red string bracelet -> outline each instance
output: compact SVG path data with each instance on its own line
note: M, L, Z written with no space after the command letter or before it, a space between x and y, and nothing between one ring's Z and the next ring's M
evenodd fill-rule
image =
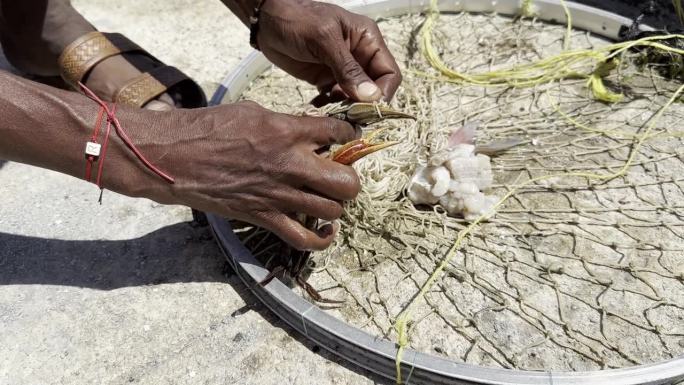
M124 143L146 167L163 179L171 184L175 183L174 178L159 169L146 159L145 157L132 142L124 130L121 124L115 115L116 106L114 106L111 111L104 102L88 88L79 81L79 86L86 96L100 105L101 109L107 116L108 126L106 132L104 151L100 157L100 148L97 149L97 154L100 158L99 171L97 181L98 187L102 188L101 182L103 166L104 166L104 156L106 152L106 146L108 142L109 133L112 124L117 134ZM86 150L86 154L89 155L88 150ZM97 144L94 140L93 144ZM97 129L99 132L99 125Z
M96 180L96 184L100 189L100 196L98 201L101 205L102 201L102 197L104 189L102 183L102 178L104 165L106 158L106 154L108 146L111 129L112 125L112 121L107 117L107 125L105 133L104 140L102 147L101 159L99 162L97 179ZM112 104L112 114L116 114L116 104Z
M87 161L86 165L85 176L85 180L89 182L91 181L92 168L94 161L98 159L100 155L100 151L101 147L97 140L99 134L99 130L102 124L102 120L104 111L101 107L89 142L87 142L85 152Z

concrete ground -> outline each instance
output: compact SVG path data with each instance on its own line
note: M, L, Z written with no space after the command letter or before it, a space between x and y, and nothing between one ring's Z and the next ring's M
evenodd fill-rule
M351 367L297 335L260 305L230 270L206 228L193 226L188 208L163 206L144 199L131 199L106 191L103 205L97 205L98 189L77 179L15 163L0 161L0 370L0 384L299 384L377 384L381 380L355 367ZM247 30L216 0L137 1L133 0L74 0L74 4L99 29L124 33L164 61L177 66L198 80L210 95L227 71L249 52Z

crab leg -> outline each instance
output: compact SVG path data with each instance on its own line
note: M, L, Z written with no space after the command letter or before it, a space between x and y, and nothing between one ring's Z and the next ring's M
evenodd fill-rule
M417 120L414 116L407 114L403 112L397 111L386 105L378 103L366 103L361 102L357 103L343 103L329 107L325 113L327 116L347 121L355 125L368 125L388 119L410 119Z
M386 130L384 129L377 129L366 137L354 140L343 145L333 152L329 157L334 161L346 165L350 165L362 158L368 155L386 148L390 147L399 143L398 141L374 142L374 139Z
M355 140L344 145L334 152L331 157L333 161L346 165L350 165L360 159L368 155L397 144L400 142L394 141L371 144L364 138Z
M347 121L356 125L365 125L375 123L387 119L416 119L415 117L376 103L356 103L349 105L337 106L327 111L328 116ZM333 300L322 297L305 279L302 274L310 255L310 251L297 251L288 247L289 251L283 254L289 255L288 263L277 266L259 284L263 286L267 284L276 277L282 277L287 273L293 278L294 282L304 289L314 301L323 303L336 304L344 303L344 301ZM376 130L365 138L354 140L341 146L330 155L330 159L341 164L350 165L368 155L399 143L398 141L374 142L374 139L384 130ZM308 229L316 229L318 225L318 219L301 214L297 219Z
M387 119L417 119L413 116L399 111L394 110L389 107L375 103L354 103L346 113L346 119L352 123L364 125L372 124Z
M300 275L298 275L295 280L306 292L313 300L320 303L335 304L341 304L345 303L345 301L330 299L324 297L314 288Z
M258 285L263 286L261 287L265 286L273 280L274 278L283 276L286 270L285 266L279 265L278 265L271 271L269 273L265 278L258 283Z

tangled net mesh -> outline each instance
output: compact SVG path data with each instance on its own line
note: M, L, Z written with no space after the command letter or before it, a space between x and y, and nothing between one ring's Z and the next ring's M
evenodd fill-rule
M684 117L684 107L676 102L656 117L680 85L659 75L658 68L633 66L637 53L625 52L618 67L604 82L626 97L618 104L598 103L586 86L586 79L563 79L523 88L454 84L439 77L421 53L419 33L427 16L410 15L379 20L379 25L406 78L392 103L395 108L418 116L417 121L382 122L386 139L400 141L399 145L364 159L356 165L364 189L355 201L347 203L337 241L329 250L313 254L308 282L324 296L347 301L326 311L359 328L426 353L479 365L532 370L564 370L579 371L624 367L670 359L684 353L684 177L683 131L677 131ZM449 217L441 207L415 207L403 193L415 168L433 153L445 147L451 130L471 121L479 122L478 143L505 139L522 140L522 144L492 159L495 184L491 193L505 198L493 218L475 226L451 258L444 260L455 241L469 225L464 219ZM536 61L563 52L564 45L588 49L607 45L606 41L584 32L574 30L566 44L566 28L527 18L515 20L498 15L443 14L432 32L432 44L445 64L464 73L484 72ZM272 109L292 113L302 110L317 92L274 68L259 78L243 96ZM278 239L264 230L241 224L234 224L244 243L266 263L282 250ZM582 173L615 177L586 178ZM433 276L442 264L444 275Z

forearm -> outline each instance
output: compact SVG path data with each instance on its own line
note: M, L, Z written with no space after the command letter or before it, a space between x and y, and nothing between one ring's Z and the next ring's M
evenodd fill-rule
M249 26L249 19L252 15L255 7L259 0L221 0L245 25ZM291 0L290 2L295 6L299 3L307 2L310 0ZM270 1L285 1L283 0L267 0Z
M0 70L0 144L0 158L46 168L83 179L86 162L84 151L86 143L91 136L99 108L96 103L78 93L59 90L17 77ZM146 172L112 130L103 176L104 187L130 196L155 196L155 189L165 188L160 182ZM142 112L122 109L116 114L124 126L129 128L129 134L139 139L141 150L153 148L140 132L140 128L145 126ZM98 139L102 143L103 135Z
M132 141L150 162L175 178L175 184L169 184L142 166L125 145L112 133L104 171L104 187L131 196L143 196L161 203L181 204L267 228L300 250L321 249L327 247L334 239L332 228L317 230L306 228L291 217L298 213L329 220L339 219L343 210L340 201L354 199L360 188L358 177L352 168L321 157L316 150L321 147L350 142L355 136L355 130L349 123L333 118L299 117L271 112L254 103L243 102L201 109L177 110L162 113L121 108L116 114ZM0 72L0 158L32 164L82 178L86 164L84 149L97 116L98 106L84 96L47 87Z

